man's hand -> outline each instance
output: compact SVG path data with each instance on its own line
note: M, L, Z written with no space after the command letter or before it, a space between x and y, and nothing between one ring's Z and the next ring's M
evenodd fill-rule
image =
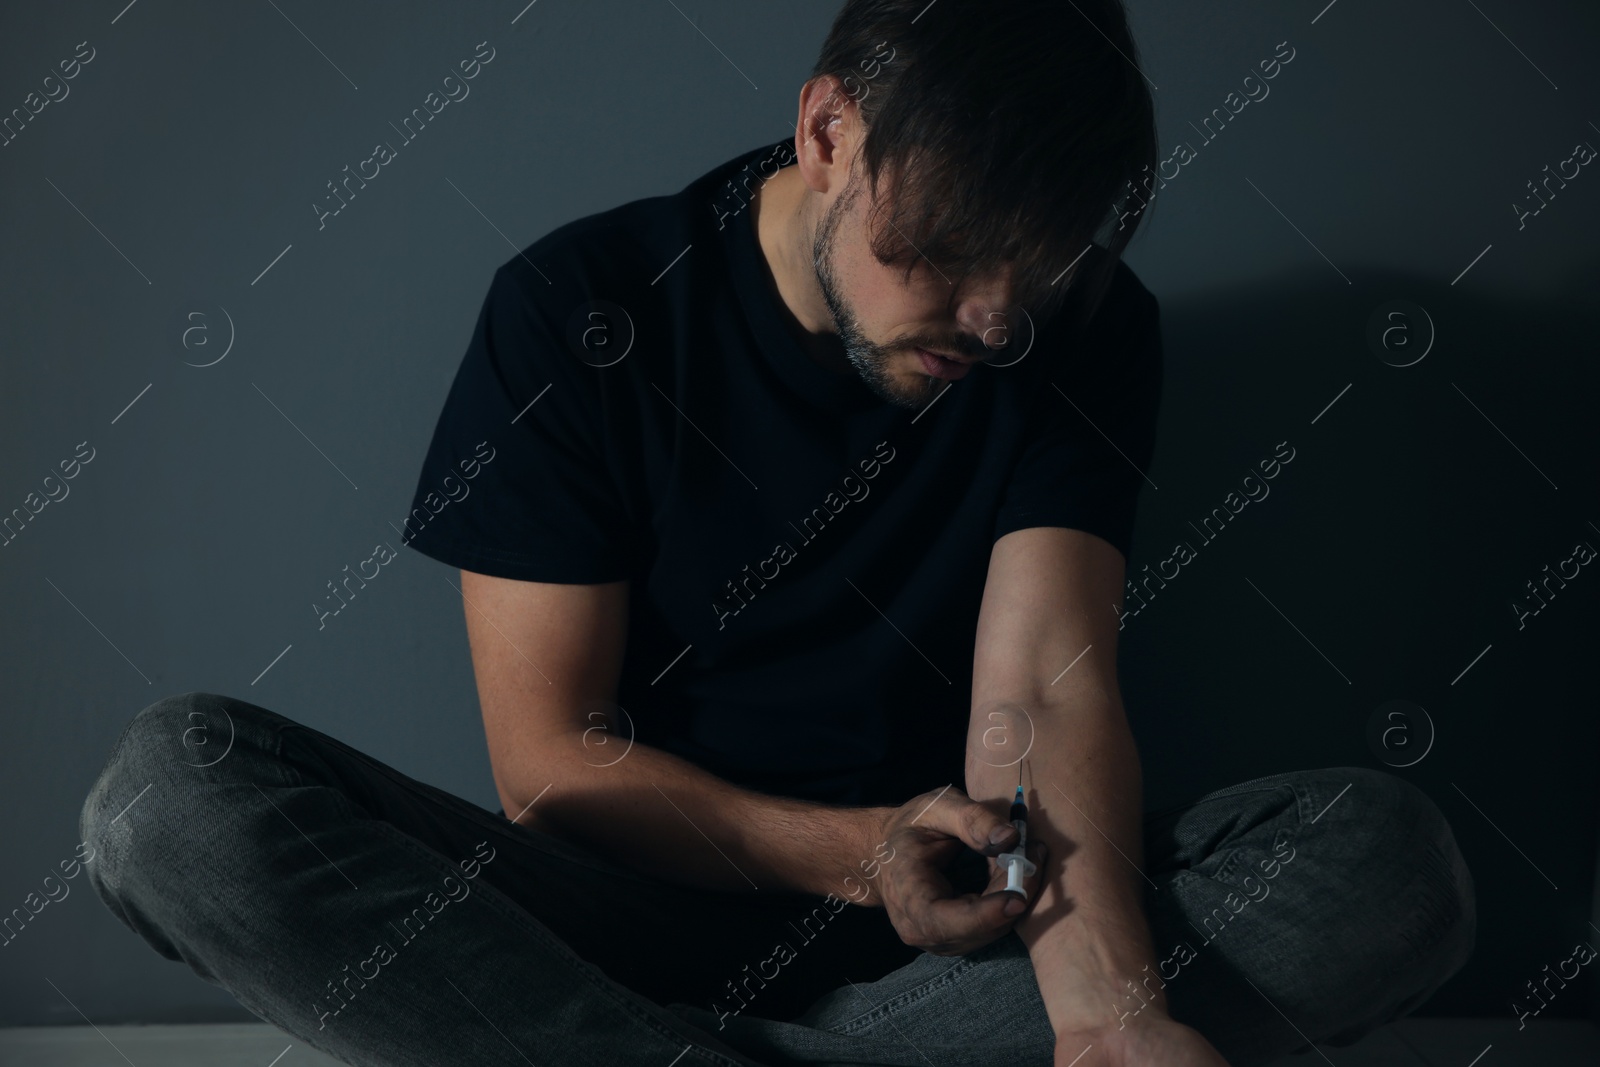
M1026 853L1037 869L1024 880L1028 901L1004 889L1007 873L991 858L1016 846L1017 830L989 808L971 799L962 789L952 786L916 797L888 813L878 838L893 847L892 862L885 862L879 871L877 901L886 909L897 933L906 944L937 955L963 955L988 944L1008 932L1038 894L1048 852L1042 842L1030 842ZM990 881L984 893L958 893L943 872L964 846L989 857Z
M1154 1008L1141 1012L1142 1018L1130 1018L1101 1027L1072 1030L1057 1034L1053 1067L1228 1067L1227 1061L1200 1033L1162 1014L1153 1014Z

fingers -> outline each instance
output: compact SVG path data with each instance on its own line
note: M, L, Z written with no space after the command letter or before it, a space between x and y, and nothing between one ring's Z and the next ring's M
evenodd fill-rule
M901 808L900 825L906 832L907 860L884 885L884 904L903 942L935 954L951 955L971 952L1006 934L1039 894L1048 851L1042 841L1030 842L1027 853L1036 870L1022 879L1028 900L1006 890L1006 873L993 858L1017 847L1018 830L988 805L975 801L954 786L916 798ZM961 844L988 859L990 878L985 893L958 893L940 870Z
M933 803L929 804L915 822L917 826L940 831L960 840L973 850L992 857L1013 847L1018 839L1018 833L1008 820L986 805L973 800L962 790L952 787L941 792Z
M1027 855L1035 865L1035 873L1024 879L1028 901L1005 889L1007 872L997 866L985 893L953 894L948 881L938 877L929 878L914 887L907 895L902 919L907 929L901 930L902 940L935 954L946 955L965 954L989 944L1009 931L1038 897L1048 852L1043 842L1030 842Z

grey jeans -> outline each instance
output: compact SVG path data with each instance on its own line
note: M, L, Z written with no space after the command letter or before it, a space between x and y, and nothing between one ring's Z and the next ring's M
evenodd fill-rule
M185 693L146 706L126 728L82 809L81 836L97 850L88 874L105 905L158 951L232 993L251 1012L348 1064L378 1067L484 1065L899 1065L1050 1067L1055 1042L1025 947L1013 932L965 957L926 954L899 943L884 911L802 894L709 891L650 878L408 777L328 736L254 704L212 693ZM1253 1067L1317 1041L1343 1045L1414 1009L1466 961L1476 936L1473 884L1445 818L1425 793L1394 775L1361 767L1337 767L1269 775L1145 817L1145 906L1161 962L1104 997L1109 1022L1138 1011L1141 990L1164 985L1172 1016L1204 1033L1234 1067Z

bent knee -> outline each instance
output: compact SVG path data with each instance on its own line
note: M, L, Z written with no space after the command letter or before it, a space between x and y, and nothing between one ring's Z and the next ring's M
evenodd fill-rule
M139 811L143 804L169 812L183 809L186 794L211 778L205 769L214 767L230 756L240 756L249 746L241 742L256 708L219 694L193 691L161 698L138 711L123 729L86 797L80 813L80 839L93 849L94 860L89 866L103 891L113 891L122 881L122 869L135 859L135 842L150 843L175 821L153 817ZM135 824L144 828L138 835L132 831Z
M221 751L234 731L228 726L234 710L228 697L217 694L192 691L163 698L144 707L131 718L114 744L89 798L91 803L111 785L126 777L152 776L165 777L163 770L173 764L195 766L205 763L208 747Z

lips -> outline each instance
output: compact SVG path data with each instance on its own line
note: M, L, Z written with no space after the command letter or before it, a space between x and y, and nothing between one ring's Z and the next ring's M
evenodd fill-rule
M954 381L964 377L971 369L970 363L945 358L919 348L914 349L927 373L940 379Z

